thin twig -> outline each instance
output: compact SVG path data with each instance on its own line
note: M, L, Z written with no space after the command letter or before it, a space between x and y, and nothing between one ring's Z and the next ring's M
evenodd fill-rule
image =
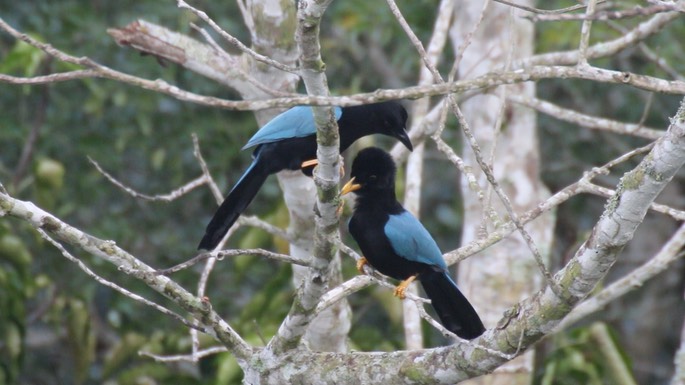
M298 96L295 94L276 90L264 84L242 69L236 59L230 55L220 46L216 42L206 30L193 23L190 23L191 27L200 33L213 49L219 53L227 62L232 63L235 70L239 72L242 77L248 82L266 93L273 96L287 97Z
M256 60L272 66L283 71L295 74L299 74L299 70L295 68L286 65L268 57L260 54L246 46L238 39L234 37L221 28L214 20L209 17L206 13L191 6L182 0L177 0L177 7L183 9L187 9L204 21L221 36L228 42L252 57Z
M100 276L91 270L87 265L67 251L62 244L56 241L41 228L36 228L41 237L55 247L65 258L74 263L83 271L97 282L118 292L136 301L151 307L166 315L171 317L189 328L198 330L207 333L206 328L198 326L180 315L154 302L150 301L139 295L131 292L124 288Z
M517 70L492 72L476 78L445 83L376 91L346 96L303 96L288 98L276 98L260 100L244 100L236 101L201 95L183 90L160 79L152 81L113 70L97 63L86 57L77 58L54 48L50 45L39 42L27 35L17 31L0 18L0 27L14 37L40 49L62 61L86 67L96 71L100 77L111 79L171 96L183 101L235 110L257 110L269 108L290 107L297 105L340 106L349 106L394 99L412 99L420 97L450 94L489 88L505 84L509 84L553 78L576 78L616 84L626 84L649 91L677 94L685 94L685 81L668 81L647 76L592 67L587 68L552 66L537 66L522 68ZM676 16L669 13L657 15L648 26L639 26L619 41L611 42L612 50L601 49L608 54L656 31ZM575 56L574 52L535 56L527 61L514 62L514 68L526 64L543 64L550 60L559 62ZM594 46L589 49L588 58L602 56L595 54Z
M223 195L212 177L207 165L202 155L197 135L194 133L192 134L193 148L193 154L198 161L203 175L205 179L205 183L207 183L216 201L220 206L223 200Z
M582 9L587 6L583 4L580 4L564 8L553 10L547 10L531 7L524 5L519 4L505 0L493 0L493 1L516 8L536 14L541 15L556 15L574 11ZM602 3L607 0L601 0L597 3Z
M673 234L667 243L663 245L659 252L645 263L625 276L607 286L599 292L578 305L572 312L567 315L564 319L556 328L557 332L564 329L591 314L600 310L613 301L631 291L640 287L647 281L668 268L673 263L683 257L685 254L681 249L685 244L685 224L682 224L678 230Z
M476 160L486 176L488 181L498 195L511 219L514 223L533 255L538 266L546 280L547 283L556 293L557 289L551 275L544 263L541 255L531 236L523 227L512 207L508 197L496 180L490 166L485 161L482 156L480 147L472 133L468 123L462 113L454 97L450 94L448 98L453 111L457 117L470 146L475 155ZM435 67L428 58L422 44L418 38L408 25L393 0L387 0L388 3L393 13L422 58L424 65L428 68L435 78L436 82L445 84L445 82Z
M262 256L279 261L302 266L309 266L311 262L293 257L289 255L272 252L267 250L258 248L259 249L237 249L223 250L201 253L194 257L184 262L178 264L169 268L156 270L158 275L169 275L188 268L200 262L211 258L215 258L219 260L229 257L244 255L255 255Z
M621 19L632 18L640 16L650 16L659 13L679 11L678 5L674 4L657 4L646 7L637 6L633 8L624 10L602 10L594 13L578 14L551 14L545 15L541 14L528 16L529 19L534 22L545 21L574 21L581 20L585 21L589 20L602 21Z
M512 93L507 96L507 100L534 109L538 112L543 113L553 118L572 123L588 128L598 130L603 130L615 133L645 138L646 139L655 140L662 136L664 131L649 127L644 127L642 123L635 124L622 122L594 116L583 114L577 111L561 107L548 101Z
M597 195L605 198L609 198L615 195L615 190L597 185L587 181L583 180L580 185L581 191ZM650 210L666 215L678 221L685 221L685 211L675 209L666 205L656 203L652 203L649 207Z
M593 45L588 48L587 55L587 59L595 59L612 56L619 52L646 40L649 37L654 35L660 31L667 25L680 17L680 13L675 12L658 14L651 18L620 34L616 39L600 42ZM522 59L514 62L513 68L526 68L537 65L574 65L578 62L579 50L568 51L545 53Z
M589 42L592 23L592 18L586 18L582 23L579 46L578 53L579 51L579 55L578 66L584 66L588 65L587 58L587 51L589 46ZM588 0L587 4L586 15L591 16L594 14L597 0Z
M31 124L31 128L28 136L24 143L12 180L12 184L16 188L23 177L32 158L39 135L40 131L43 127L45 122L46 112L47 107L50 100L49 95L49 88L45 87L38 92L38 102L32 107L33 115L33 120Z
M107 179L113 184L121 189L133 197L151 201L159 201L170 202L179 198L198 187L202 186L205 182L205 177L201 176L175 190L167 194L155 195L154 196L141 193L136 191L119 181L103 169L96 161L89 157L87 158L93 166Z
M220 346L216 346L201 350L195 353L188 355L172 355L168 356L155 354L150 352L140 351L138 355L149 357L159 362L178 362L180 361L197 362L202 358L212 355L222 353L228 351L226 347Z
M661 57L643 42L641 40L637 45L638 49L644 54L647 59L651 61L663 71L674 79L679 80L685 80L685 76L672 67L665 58ZM629 29L617 22L613 21L608 21L607 24L609 27L619 31L621 35L625 35L629 33Z
M0 82L3 82L12 84L27 85L48 84L79 79L94 78L100 77L100 75L97 71L90 69L84 70L77 70L32 77L20 77L4 74L0 74Z
M567 186L559 191L536 207L522 214L520 220L525 224L535 219L543 213L553 209L574 196L583 191L583 184L588 182L598 175L603 175L608 173L609 169L636 156L649 152L654 145L654 142L624 154L600 167L596 167L585 173L583 177L578 181ZM513 223L510 221L499 226L495 231L491 232L484 238L475 240L453 251L444 254L445 259L449 265L456 263L466 258L487 248L512 233L516 228Z

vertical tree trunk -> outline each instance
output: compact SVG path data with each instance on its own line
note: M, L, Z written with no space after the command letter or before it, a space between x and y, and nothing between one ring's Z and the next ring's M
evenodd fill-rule
M550 195L539 179L539 159L535 113L530 110L505 104L504 98L507 92L534 96L534 86L531 82L496 88L485 94L476 96L461 104L462 110L482 150L487 162L491 163L496 178L507 194L515 211L519 213L532 208ZM517 233L461 263L458 268L460 286L479 312L486 326L491 329L507 308L539 289L542 282L542 276L526 243ZM459 78L474 77L503 66L509 61L527 57L533 53L533 24L513 14L512 8L491 2L485 11L484 17L464 55L459 67ZM467 243L482 236L497 227L499 221L487 215L488 206L494 209L500 222L506 221L508 216L496 194L491 189L483 173L479 171L472 149L465 143L463 158L476 172L480 188L486 193L482 203L463 176L461 181L464 199L464 218L463 243ZM504 371L469 381L468 384L529 384L533 362L533 351L504 366ZM462 1L455 8L455 20L451 33L455 53L459 51L469 33L474 29L482 12L483 4L479 2ZM554 219L553 215L547 214L526 226L543 256L547 256L552 242ZM532 5L532 1L523 1L527 5Z
M247 1L247 6L251 16L245 22L251 29L253 49L269 57L294 67L298 56L294 37L297 21L295 3L272 0ZM290 222L288 230L298 240L300 245L312 245L314 228L313 217L313 209L316 202L316 189L312 180L298 171L285 171L278 174L279 183L284 193L284 199L289 210ZM347 347L347 336L350 326L350 311L348 301L340 301L313 320L305 337L305 341L311 349L319 351L345 351ZM280 91L294 92L299 78L248 58L250 62L250 73L265 85ZM311 256L311 248L290 245L290 253L295 257L305 259ZM330 281L332 285L338 285L342 280L339 256L332 267ZM255 113L260 126L269 121L278 111L266 110ZM306 268L293 265L293 279L295 287L299 286ZM248 99L265 98L269 96L256 89L254 95L242 95Z

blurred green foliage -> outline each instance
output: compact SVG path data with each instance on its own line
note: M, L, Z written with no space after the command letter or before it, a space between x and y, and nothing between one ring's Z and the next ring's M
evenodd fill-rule
M544 364L538 372L534 381L534 385L631 385L636 383L630 372L631 363L616 338L616 334L606 324L598 322L587 327L578 328L554 337L554 348L544 360Z
M167 267L190 258L217 203L206 189L195 191L171 204L136 200L105 180L88 161L89 156L125 184L145 194L165 193L200 175L199 167L192 153L191 133L196 133L211 171L225 192L250 162L250 154L239 149L257 128L252 114L207 108L107 80L89 79L42 86L1 86L0 181L16 198L33 201L77 227L98 237L111 240L155 267ZM133 384L176 383L180 384L239 383L242 373L228 353L204 358L199 365L165 364L138 355L140 351L156 354L185 354L191 349L188 331L175 322L94 282L20 221L4 218L0 220L0 385L16 383ZM235 99L235 93L184 69L115 45L105 29L120 27L140 18L201 38L188 26L196 17L178 10L172 2L83 0L0 2L0 14L10 25L75 56L87 56L107 66L148 79L161 78L186 90ZM356 0L333 2L324 20L322 44L330 88L336 94L415 84L419 61L390 12L379 12L378 3ZM251 343L261 344L261 336L271 336L288 310L293 293L290 266L248 256L218 262L206 291L216 309ZM545 181L556 190L577 179L587 167L609 160L639 140L594 133L540 116ZM638 90L565 80L540 82L539 96L585 112L629 121L640 119L646 94ZM349 298L355 310L350 345L361 350L395 350L402 347L400 305L387 290L369 288ZM427 187L422 206L424 221L444 249L458 246L461 207L454 189L435 184ZM23 77L74 69L0 33L0 72ZM602 201L580 197L561 207L560 256L593 222ZM288 219L275 178L270 178L248 211L284 228ZM564 29L553 23L540 23L537 34L539 52L575 48L579 23ZM249 39L234 2L194 2L227 30L246 43ZM423 42L430 36L437 0L401 1L397 2ZM685 35L683 23L671 26L649 42L675 66L685 63L679 37ZM69 250L102 275L135 292L166 304L165 300L138 282L125 279L107 263L75 250ZM600 62L604 66L660 76L665 75L633 50ZM275 248L285 252L283 242L255 229L241 229L231 246ZM663 128L678 99L656 94L645 123ZM560 348L547 365L557 373L573 370L574 349ZM391 69L391 77L379 73L359 47L374 46L386 55L380 63ZM445 160L430 157L425 173L430 180L445 180ZM173 278L189 289L196 287L199 269L175 273ZM450 120L445 140L458 147L460 141L456 123ZM592 373L596 357L583 357L579 364L583 373ZM614 30L596 23L596 36L619 36ZM428 345L442 344L441 337L427 327ZM348 260L344 265L346 277L357 273ZM547 8L569 6L568 2L552 1ZM203 335L202 346L210 346L214 341Z

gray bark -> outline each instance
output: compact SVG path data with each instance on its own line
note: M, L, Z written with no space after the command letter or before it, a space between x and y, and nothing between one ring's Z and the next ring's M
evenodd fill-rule
M539 178L539 155L534 111L505 103L505 95L509 93L534 97L535 85L529 83L500 87L484 94L477 95L462 104L462 110L497 179L510 199L514 210L520 213L531 209L550 196ZM519 234L515 233L502 241L462 262L458 266L458 283L478 311L487 328L494 327L505 310L541 287L542 276L526 243ZM472 78L504 66L509 62L529 57L533 52L533 25L512 12L512 8L491 2L485 11L484 17L464 55L459 66L460 78ZM462 243L467 243L484 237L497 228L501 221L508 216L482 172L476 172L479 189L475 189L466 176L462 176L461 184L464 200L464 223ZM455 22L450 33L457 53L475 27L483 9L482 3L463 1L455 8ZM468 382L475 384L529 384L533 363L533 351L506 365L517 369L484 377ZM525 227L544 256L548 255L553 237L554 215L547 213ZM463 156L465 162L477 170L474 152L465 145ZM532 0L522 4L532 5Z

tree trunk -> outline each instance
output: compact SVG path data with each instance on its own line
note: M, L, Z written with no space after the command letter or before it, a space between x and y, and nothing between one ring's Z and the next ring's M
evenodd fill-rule
M534 96L535 86L531 82L496 88L486 94L478 95L462 103L461 107L470 127L482 149L482 154L493 169L495 177L510 199L515 212L519 213L532 208L549 196L548 190L542 185L539 175L539 159L535 113L531 110L505 104L504 97L507 92ZM481 316L487 328L493 328L507 308L541 288L542 278L531 251L521 236L516 233L491 247L459 264L458 271L458 283ZM484 74L511 61L528 57L533 53L533 25L513 13L511 8L500 4L490 3L459 65L459 78L470 78ZM482 202L463 175L461 181L464 200L464 224L462 242L467 243L483 236L507 220L508 216L497 196L478 167L472 149L465 143L463 158L475 170L479 186L486 195ZM471 384L529 384L533 365L533 351L504 366L502 371L467 382ZM455 7L455 21L451 30L451 36L455 52L459 51L469 33L475 28L483 10L483 3L463 1ZM525 227L544 257L548 256L553 236L554 215L546 214ZM496 218L489 214L490 209L497 213Z
M247 1L252 21L246 19L246 24L250 27L253 40L253 49L273 59L294 67L298 56L294 36L297 23L296 8L294 3L271 0ZM316 199L316 189L312 180L300 172L284 171L278 175L279 181L290 216L289 233L293 235L299 245L312 245L314 228L313 216ZM350 328L351 318L349 304L343 300L320 314L312 321L304 338L306 344L313 350L341 352L347 349L347 335ZM293 75L255 61L250 57L250 74L264 84L279 91L294 92L299 78ZM342 282L339 256L332 264L329 280L335 286ZM294 257L306 259L311 257L312 248L290 245L290 252ZM293 265L293 279L295 287L299 287L302 278L308 268ZM278 111L267 110L255 113L260 126L269 121ZM255 95L242 95L247 99L263 98L268 97L262 91L255 89Z

